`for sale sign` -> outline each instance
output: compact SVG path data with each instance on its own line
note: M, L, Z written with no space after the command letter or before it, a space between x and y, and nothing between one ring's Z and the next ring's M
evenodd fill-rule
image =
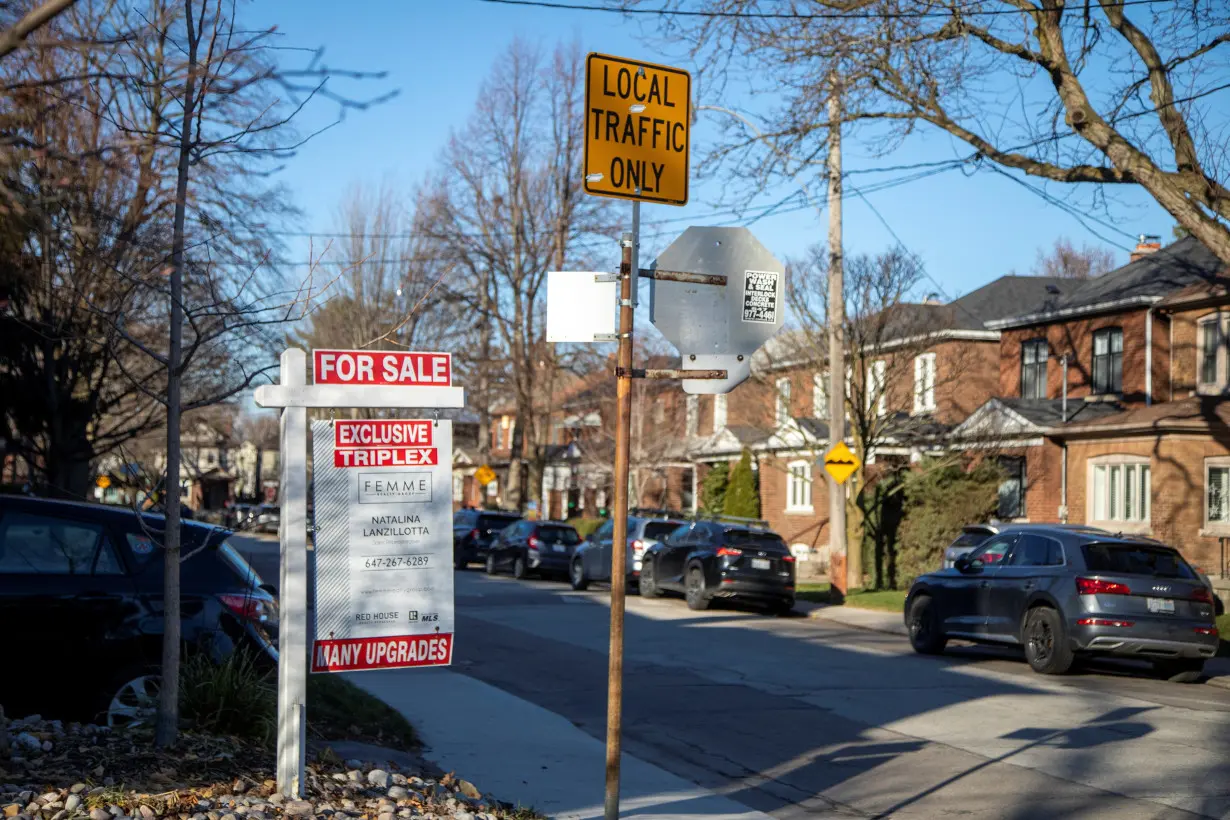
M422 420L316 421L313 425L316 577L316 629L311 668L314 673L451 664L453 632L453 564L451 530L451 422ZM381 353L365 354L375 356L372 373L378 372Z
M315 384L352 385L423 386L445 387L452 386L451 354L424 352L398 352L347 350L326 350L318 349L313 351L313 380Z

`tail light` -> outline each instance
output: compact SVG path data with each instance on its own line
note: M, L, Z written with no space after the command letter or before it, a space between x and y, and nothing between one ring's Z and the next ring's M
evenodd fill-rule
M1077 621L1078 625L1091 626L1099 626L1126 628L1134 626L1134 622L1123 620L1100 618L1082 618Z
M788 553L781 556L781 560L787 563L793 563L796 559L794 555Z
M736 548L724 547L717 548L716 555L720 557L737 557L742 555L742 550Z
M1208 627L1200 626L1193 629L1198 634L1209 636L1218 636L1219 632L1216 626Z
M540 546L540 542L536 535L531 535L528 540L528 545L529 549L534 550L538 550Z
M1119 583L1097 579L1078 577L1076 583L1079 594L1084 595L1108 594L1121 595L1131 595L1131 590L1127 585Z
M276 603L266 598L252 595L223 594L218 596L220 601L230 612L241 620L267 626L277 624L277 612Z
M480 536L480 531L476 528L469 532L469 537L474 540L478 540Z
M646 547L645 543L640 539L632 540L632 551L634 556L637 557L641 556Z
M1207 587L1201 586L1194 590L1190 595L1190 599L1194 601L1212 604L1212 598L1209 590Z

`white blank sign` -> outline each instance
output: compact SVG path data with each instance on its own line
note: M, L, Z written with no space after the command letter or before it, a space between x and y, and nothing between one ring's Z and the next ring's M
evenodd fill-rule
M547 323L546 338L548 342L594 342L596 334L615 334L617 312L616 282L596 282L595 277L602 274L593 272L554 271L547 275Z

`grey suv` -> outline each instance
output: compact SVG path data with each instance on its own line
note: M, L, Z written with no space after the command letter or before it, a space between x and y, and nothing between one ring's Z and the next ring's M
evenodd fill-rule
M1024 646L1027 661L1036 672L1060 675L1069 669L1078 655L1114 655L1152 661L1160 673L1171 680L1190 682L1200 678L1205 659L1216 655L1219 643L1211 590L1175 549L1151 540L1059 527L1034 526L1007 530L992 536L949 568L918 577L910 588L905 605L905 621L913 648L923 654L940 654L950 638Z
M586 590L591 582L610 582L614 524L613 520L607 520L575 551L570 568L569 577L574 590ZM626 564L628 581L634 582L638 579L641 567L641 557L647 549L656 544L686 522L677 519L628 516L628 546L626 552Z

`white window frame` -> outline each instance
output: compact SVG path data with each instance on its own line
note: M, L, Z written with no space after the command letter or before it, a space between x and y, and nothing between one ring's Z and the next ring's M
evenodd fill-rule
M714 394L713 413L713 432L717 433L726 428L727 424L727 412L728 410L726 394Z
M1149 457L1116 454L1089 459L1087 474L1087 520L1090 524L1116 532L1143 534L1151 531L1151 484L1152 478L1151 461Z
M816 372L813 376L813 388L812 392L813 410L813 418L826 420L829 416L828 386L828 373Z
M790 418L791 386L791 381L789 377L780 377L775 382L775 425L780 428L786 424Z
M1230 375L1227 371L1230 360L1228 356L1227 341L1230 336L1230 313L1218 312L1200 318L1197 322L1196 345L1196 376L1197 392L1201 394L1217 394L1225 391L1230 383ZM1203 368L1205 352L1205 328L1210 325L1215 326L1218 330L1216 343L1215 378L1211 383L1203 380Z
M806 460L799 459L791 461L787 464L786 501L785 512L790 513L814 513L812 498L813 483L812 464Z
M686 435L690 437L696 436L698 432L699 420L699 395L688 395L686 398Z
M1204 477L1202 506L1203 510L1203 532L1218 535L1230 535L1230 455L1204 458ZM1210 475L1213 470L1223 470L1227 472L1226 483L1223 488L1224 497L1223 502L1223 518L1219 520L1210 520L1210 506L1209 501Z
M914 360L914 414L936 411L935 385L936 381L936 355L933 351L917 355Z
M881 359L872 361L868 367L864 387L866 408L870 411L874 399L875 409L878 416L884 416L887 412L887 387L886 382L887 362Z

